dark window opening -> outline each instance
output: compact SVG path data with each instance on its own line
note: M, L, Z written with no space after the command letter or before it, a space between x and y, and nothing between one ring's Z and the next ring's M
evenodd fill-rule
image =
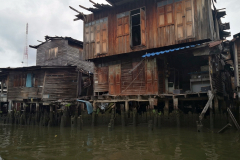
M140 26L136 26L132 28L132 45L135 46L141 45L141 31Z
M141 45L141 24L140 9L136 9L138 10L131 11L131 23L132 37L131 36L132 40L131 38L132 44L132 46L136 46Z

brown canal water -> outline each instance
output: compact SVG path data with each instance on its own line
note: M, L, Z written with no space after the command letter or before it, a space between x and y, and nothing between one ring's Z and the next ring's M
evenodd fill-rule
M194 160L202 160L206 159L211 160L240 160L240 134L233 129L229 130L222 134L218 134L214 132L209 131L201 133L197 133L195 128L168 128L156 129L152 131L148 130L147 126L139 126L135 128L131 126L123 128L120 126L115 127L114 131L108 131L107 127L99 126L94 128L90 127L86 127L81 131L76 129L52 127L51 128L34 126L20 126L0 125L0 160L83 160L87 159L100 160L168 160Z

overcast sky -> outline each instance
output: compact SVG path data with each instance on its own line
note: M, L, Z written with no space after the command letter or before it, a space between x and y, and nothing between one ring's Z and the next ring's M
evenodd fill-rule
M22 63L25 43L26 23L29 23L29 27L28 44L33 45L40 44L36 40L44 41L44 36L48 35L51 36L68 36L79 40L83 40L83 32L82 21L72 21L77 13L68 8L71 6L75 8L87 14L91 13L77 6L80 4L84 6L89 7L93 5L87 0L0 0L0 67L21 67ZM240 32L240 22L239 18L240 14L240 0L218 0L217 7L218 9L222 8L226 8L227 14L226 18L223 19L223 22L230 22L231 29L232 35ZM32 66L36 64L36 50L29 47L29 66ZM95 2L102 3L106 3L105 0L94 0Z

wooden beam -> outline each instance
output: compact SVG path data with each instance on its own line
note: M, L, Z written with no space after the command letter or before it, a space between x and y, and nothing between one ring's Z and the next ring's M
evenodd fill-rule
M90 9L85 7L81 5L78 6L88 11L92 12Z
M234 116L229 108L227 108L227 112L229 113L230 117L232 120L234 124L238 131L239 129L240 131L240 127Z
M110 5L114 6L116 5L109 0L106 0Z
M201 122L205 114L210 106L211 106L213 98L214 98L214 93L213 95L211 91L208 92L209 98L209 99L202 112L199 117L200 122Z
M69 7L69 8L78 13L81 14L81 12L70 6Z
M95 5L97 5L97 3L96 3L91 0L88 0Z

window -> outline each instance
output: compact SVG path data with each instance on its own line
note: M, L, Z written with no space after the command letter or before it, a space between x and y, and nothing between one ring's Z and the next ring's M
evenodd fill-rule
M164 0L166 1L162 1L158 3L158 23L159 27L161 27L174 24L174 19L173 6L173 2L175 1L171 0ZM176 1L178 0L174 0Z
M23 74L15 75L14 77L13 86L16 87L27 87L29 88L34 87L38 87L38 76L31 73L25 74L24 72Z
M146 44L146 40L145 27L146 29L145 20L145 8L141 8L135 10L122 13L118 14L117 17L117 36L119 48L120 51L122 46L122 45L126 43L123 43L128 40L126 39L131 39L130 44L132 47L137 46L143 45L144 47ZM128 37L130 33L130 38L128 38Z
M18 74L20 75L16 75L14 76L13 85L15 87L25 87L26 83L26 74Z
M140 17L141 19L140 10L140 9L136 10L135 10L131 12L131 24L132 38L131 36L132 40L131 38L132 44L132 46L136 46L141 45L141 22Z
M96 56L100 54L106 54L108 51L108 19L107 17L85 24L85 34L84 32L85 38L84 37L85 46L85 50L88 55L94 55Z
M193 7L192 0L163 0L165 1L158 2L157 6L158 16L158 27L160 28L176 24L176 31L177 39L180 40L193 37L193 16Z
M145 26L145 8L140 8L142 9L137 9L130 12L131 24L131 46L134 47L132 46L146 45L146 41Z
M50 60L56 58L58 53L58 47L57 47L50 49L45 52L45 60Z

